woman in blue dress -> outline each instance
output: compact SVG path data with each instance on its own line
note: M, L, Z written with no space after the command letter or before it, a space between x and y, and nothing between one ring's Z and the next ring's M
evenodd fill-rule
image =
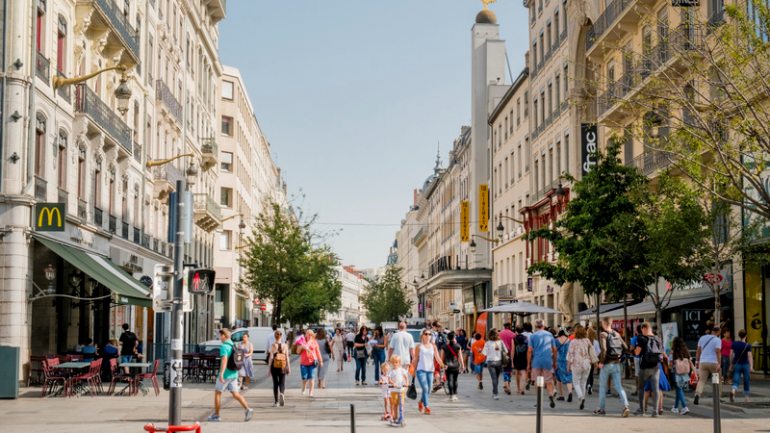
M559 329L558 336L555 342L558 356L557 359L557 367L555 376L558 386L559 396L557 400L564 401L564 393L563 386L566 385L568 392L567 402L572 402L572 374L568 370L568 366L567 355L569 350L569 346L571 341L567 335L564 329Z
M663 415L663 405L664 391L671 391L672 389L667 379L668 356L664 353L663 355L664 359L659 366L660 370L659 375L659 390L660 394L659 399L658 415ZM649 380L645 385L644 390L645 394L644 399L645 412L647 412L647 405L652 393Z

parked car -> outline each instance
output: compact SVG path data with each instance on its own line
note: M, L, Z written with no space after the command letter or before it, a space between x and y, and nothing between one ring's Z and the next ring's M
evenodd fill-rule
M239 328L233 331L231 338L234 342L241 342L244 333L248 333L255 352L252 356L252 362L262 358L266 364L269 358L269 354L267 344L267 338L274 333L271 327L250 327L246 328ZM209 340L200 344L200 348L201 352L218 354L221 344L220 340ZM286 334L285 330L279 328L283 334L285 339Z

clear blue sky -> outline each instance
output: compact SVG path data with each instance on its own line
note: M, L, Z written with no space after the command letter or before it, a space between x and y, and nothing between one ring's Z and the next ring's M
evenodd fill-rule
M446 165L448 152L462 125L470 125L471 27L483 6L480 0L297 0L293 1L228 0L227 18L219 23L221 63L240 69L262 129L287 180L290 194L297 194L300 188L306 196L302 208L307 212L319 214L318 230L344 229L331 243L345 263L362 268L383 266L400 223L412 202L413 192L432 172L438 143ZM501 0L489 7L496 13L514 76L524 67L524 55L527 49L527 11L520 0ZM346 224L375 224L379 226L359 226ZM322 223L343 223L347 225L327 225Z

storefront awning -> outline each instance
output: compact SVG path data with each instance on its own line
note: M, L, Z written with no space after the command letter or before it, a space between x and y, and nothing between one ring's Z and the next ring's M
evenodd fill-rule
M619 303L603 304L599 306L599 313L603 314L623 307L623 302ZM596 315L596 307L592 307L585 310L579 312L575 315L582 319L589 318ZM628 308L632 307L629 304Z
M655 307L652 301L646 301L627 308L627 316L632 317L653 316L657 313ZM666 310L693 303L714 298L711 296L699 296L697 297L689 297L672 299L668 305L663 309ZM610 311L602 316L610 317L623 317L624 315L623 309Z
M510 313L520 315L526 315L542 313L545 314L564 314L563 312L553 309L526 302L514 302L512 303L498 306L484 310L482 310L483 312L498 313Z
M111 261L100 256L77 249L37 235L33 235L36 240L40 242L69 263L96 280L105 287L118 295L117 298L119 303L145 307L152 307L152 300L150 291L127 273L118 267Z

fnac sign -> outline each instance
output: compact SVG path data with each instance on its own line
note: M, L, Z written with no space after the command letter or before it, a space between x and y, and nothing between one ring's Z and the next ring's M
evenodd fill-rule
M65 203L37 203L35 207L35 212L33 224L36 231L59 232L65 231Z

